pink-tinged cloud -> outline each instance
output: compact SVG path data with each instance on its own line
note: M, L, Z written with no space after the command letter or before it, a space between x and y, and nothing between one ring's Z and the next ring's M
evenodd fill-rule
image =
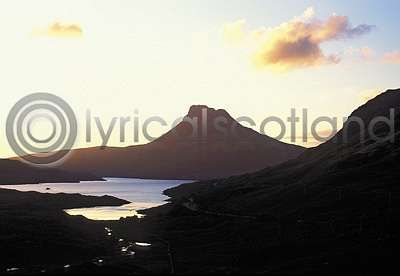
M340 58L335 54L328 55L324 53L320 46L323 43L334 40L355 38L371 31L374 26L363 24L352 27L347 16L332 15L327 20L323 21L311 18L304 15L284 23L274 28L267 29L265 32L265 37L257 51L254 55L254 61L257 66L262 68L265 67L284 71L297 68L307 67L325 64L334 64L340 62Z
M388 63L396 64L400 64L400 51L395 51L387 53L384 56L384 61Z

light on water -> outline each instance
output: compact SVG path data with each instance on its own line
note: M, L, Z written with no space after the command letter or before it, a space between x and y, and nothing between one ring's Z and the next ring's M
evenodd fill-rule
M141 219L144 215L140 214L132 208L131 204L121 206L115 207L95 207L91 208L71 209L64 211L70 215L82 215L89 219L96 220L117 220L123 217L131 217L136 216Z
M35 191L43 193L77 193L85 195L98 196L108 195L129 201L130 203L122 206L112 207L107 206L103 207L84 208L64 210L71 215L81 215L93 220L119 220L120 218L137 216L139 218L144 217L138 211L149 208L155 207L164 204L168 197L163 195L163 191L181 184L191 182L190 180L153 180L143 179L121 178L106 178L106 181L86 181L78 183L52 183L38 184L16 185L8 185L0 186L0 188L11 189L22 191Z
M148 247L152 245L149 243L139 242L135 242L135 245L143 247Z

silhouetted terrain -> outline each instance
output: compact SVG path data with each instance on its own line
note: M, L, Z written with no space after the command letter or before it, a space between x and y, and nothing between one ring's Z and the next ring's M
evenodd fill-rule
M258 273L325 273L336 274L347 273L358 274L379 273L397 270L397 257L400 253L400 190L396 185L400 176L400 90L389 90L354 111L342 131L326 143L306 151L296 158L272 167L265 168L257 172L187 184L167 190L166 194L172 197L170 204L147 210L144 219L123 219L111 223L114 233L126 239L135 239L142 234L152 245L151 249L141 257L111 266L98 267L96 272L110 271L127 273L142 272L213 273L249 272ZM388 116L394 107L395 126L393 134L385 124L376 124L374 134L384 139L376 140L351 120L357 117L366 125L379 116ZM5 220L5 225L19 225L19 231L32 230L25 224ZM18 231L12 228L5 243L8 247L19 236L10 234ZM159 139L169 144L169 133ZM31 219L36 220L38 214L29 212ZM15 207L7 207L7 212L14 212ZM77 244L75 239L67 244ZM41 224L44 218L39 216ZM137 270L137 266L146 270ZM136 266L131 268L127 264Z
M20 208L35 209L40 208L50 210L58 210L76 208L82 208L98 206L118 206L129 203L128 201L105 195L100 197L92 196L86 196L78 194L71 194L61 193L55 194L32 192L21 192L13 190L4 189L0 189L0 208L5 208L9 209L14 208Z
M362 106L352 113L344 127L337 135L327 142L315 148L309 149L297 158L277 166L265 169L255 173L226 179L184 185L167 191L167 195L178 196L191 194L193 189L205 194L209 192L215 196L220 190L227 196L226 192L229 190L236 191L237 196L229 197L224 200L225 205L230 205L227 200L235 201L244 212L246 204L256 207L259 201L263 202L270 201L263 198L264 192L267 197L271 196L269 188L284 190L298 189L307 194L322 187L340 191L360 186L361 190L370 188L371 183L379 184L381 189L390 190L400 174L398 161L400 149L399 143L400 137L399 133L400 127L400 95L399 90L390 90ZM366 133L362 134L358 125L350 120L355 117L361 118L365 125L369 124L372 119L381 116L388 117L391 108L395 108L395 127L394 142L390 141L391 136L381 141L376 141ZM385 125L377 124L374 133L379 136L384 137L388 135L389 130ZM256 195L251 201L247 201L244 197ZM255 212L258 209L250 209ZM239 192L243 188L243 193Z
M376 116L388 116L390 108L395 108L396 123L395 127L394 142L387 140L376 141L367 133L364 142L360 137L360 128L355 124L349 123L343 128L348 130L349 140L345 141L345 131L341 131L329 142L307 151L298 158L274 167L250 174L183 185L165 192L172 197L172 205L160 207L152 219L159 222L159 230L165 239L174 245L177 268L180 272L233 272L237 271L290 273L297 272L330 273L349 272L358 274L388 271L396 268L399 251L400 209L400 190L397 185L400 175L400 116L400 90L390 90L357 109L351 117L359 117L366 123ZM377 124L375 133L385 137L389 130L384 124Z
M62 165L62 169L84 173L90 173L100 176L131 177L161 179L208 179L218 177L225 177L259 170L266 167L278 164L296 157L305 150L301 147L283 143L238 124L225 110L217 110L203 106L192 106L184 120L164 135L148 144L121 148L108 147L104 148L93 148L74 150L69 159ZM189 124L197 119L198 125Z
M90 174L74 173L64 171L56 169L52 169L36 168L28 165L22 162L15 160L8 160L0 159L0 184L4 185L9 184L34 184L38 183L71 182L76 182L88 180L101 180L101 178L95 176Z
M4 273L8 268L19 268L19 272L39 272L43 269L49 270L56 269L63 271L63 266L69 264L80 263L91 260L91 258L112 253L113 249L113 242L105 238L104 224L90 221L82 217L71 217L61 210L71 208L79 208L99 206L118 206L129 203L126 201L107 196L102 197L84 196L76 194L44 194L33 192L20 192L12 190L0 189L0 242L1 246L0 255L0 273Z

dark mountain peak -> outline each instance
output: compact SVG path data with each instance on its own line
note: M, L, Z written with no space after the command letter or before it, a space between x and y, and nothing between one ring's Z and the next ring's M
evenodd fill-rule
M233 120L233 119L226 110L222 109L216 109L209 107L206 105L192 105L189 110L188 114L185 116L192 118L200 118L198 119L206 118L207 120L212 119L214 119L218 117L225 118L229 120Z
M355 110L350 117L358 117L362 119L367 123L374 117L379 116L387 116L389 113L391 108L400 109L400 89L390 89L380 94Z
M330 161L350 156L358 152L364 151L371 147L379 144L374 137L381 137L381 141L392 137L391 132L390 124L394 123L393 127L396 133L400 127L399 125L400 107L400 89L392 89L380 94L355 110L351 114L341 130L327 142L305 152L302 156L302 162L315 162L319 157L322 161L323 157L331 160ZM392 122L390 118L391 109L394 111L394 121ZM391 121L386 123L386 119ZM373 125L373 130L369 129ZM324 164L329 164L327 160Z
M201 141L219 139L226 140L226 138L231 136L229 130L233 127L237 127L239 131L243 131L244 127L237 123L229 114L225 109L216 109L209 107L206 105L191 105L187 114L178 125L162 136L153 142L173 143L187 141L191 143L194 141Z
M186 141L192 143L195 141L203 143L204 141L225 142L229 140L232 141L241 141L249 143L254 143L258 140L264 143L266 139L273 141L268 136L262 135L250 128L244 127L238 122L224 109L216 109L209 107L206 105L191 105L187 114L180 123L168 132L154 141L156 142L173 143ZM273 142L278 142L274 140Z
M190 117L201 116L203 110L212 111L216 110L214 108L210 108L206 105L192 105L189 109L189 111L187 115L188 116Z
M349 119L342 128L346 130L349 136L360 135L360 126L356 122L360 120L364 123L365 127L364 131L368 133L368 128L374 119L378 119L381 117L390 118L390 114L394 111L394 115L398 116L400 112L400 89L394 90L388 90L380 94L355 110L355 111L351 113Z
M89 173L101 176L129 177L159 179L212 179L256 171L297 157L305 150L301 147L283 143L239 124L225 110L211 108L205 105L195 105L190 107L189 112L179 123L162 136L145 145L140 145L123 148L115 148L87 150L83 149L74 151L70 158L61 166L66 170Z
M224 109L217 109L211 108L205 105L192 105L188 113L181 122L168 132L151 143L161 144L172 148L186 144L192 148L191 150L197 149L196 156L208 152L205 155L213 156L215 160L219 154L222 158L231 152L241 152L242 156L248 154L248 163L255 162L259 159L262 164L271 165L261 160L272 158L276 158L276 160L287 160L297 156L304 151L303 147L287 144L274 139L266 135L263 135L252 129L242 125L237 121ZM263 152L265 157L255 157L255 153L247 154L253 151L259 153Z

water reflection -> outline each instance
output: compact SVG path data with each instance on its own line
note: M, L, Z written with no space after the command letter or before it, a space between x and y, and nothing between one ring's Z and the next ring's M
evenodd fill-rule
M133 208L135 204L128 204L123 206L113 207L97 207L89 208L71 209L64 211L70 215L81 215L89 219L94 220L119 220L120 218L131 217L135 217L141 218L145 215L140 214ZM152 207L151 205L148 206Z
M150 243L140 242L135 242L135 245L143 247L148 247L152 245Z
M99 196L108 195L132 202L129 204L117 207L99 207L74 209L64 210L71 215L81 215L93 220L118 220L121 218L137 216L138 217L144 217L138 211L149 208L155 207L164 204L168 197L163 195L163 191L169 188L185 183L192 182L189 180L155 180L143 179L121 178L106 178L106 181L88 181L77 183L53 183L37 184L0 186L0 188L13 189L21 191L33 191L45 193L79 193L85 195Z

